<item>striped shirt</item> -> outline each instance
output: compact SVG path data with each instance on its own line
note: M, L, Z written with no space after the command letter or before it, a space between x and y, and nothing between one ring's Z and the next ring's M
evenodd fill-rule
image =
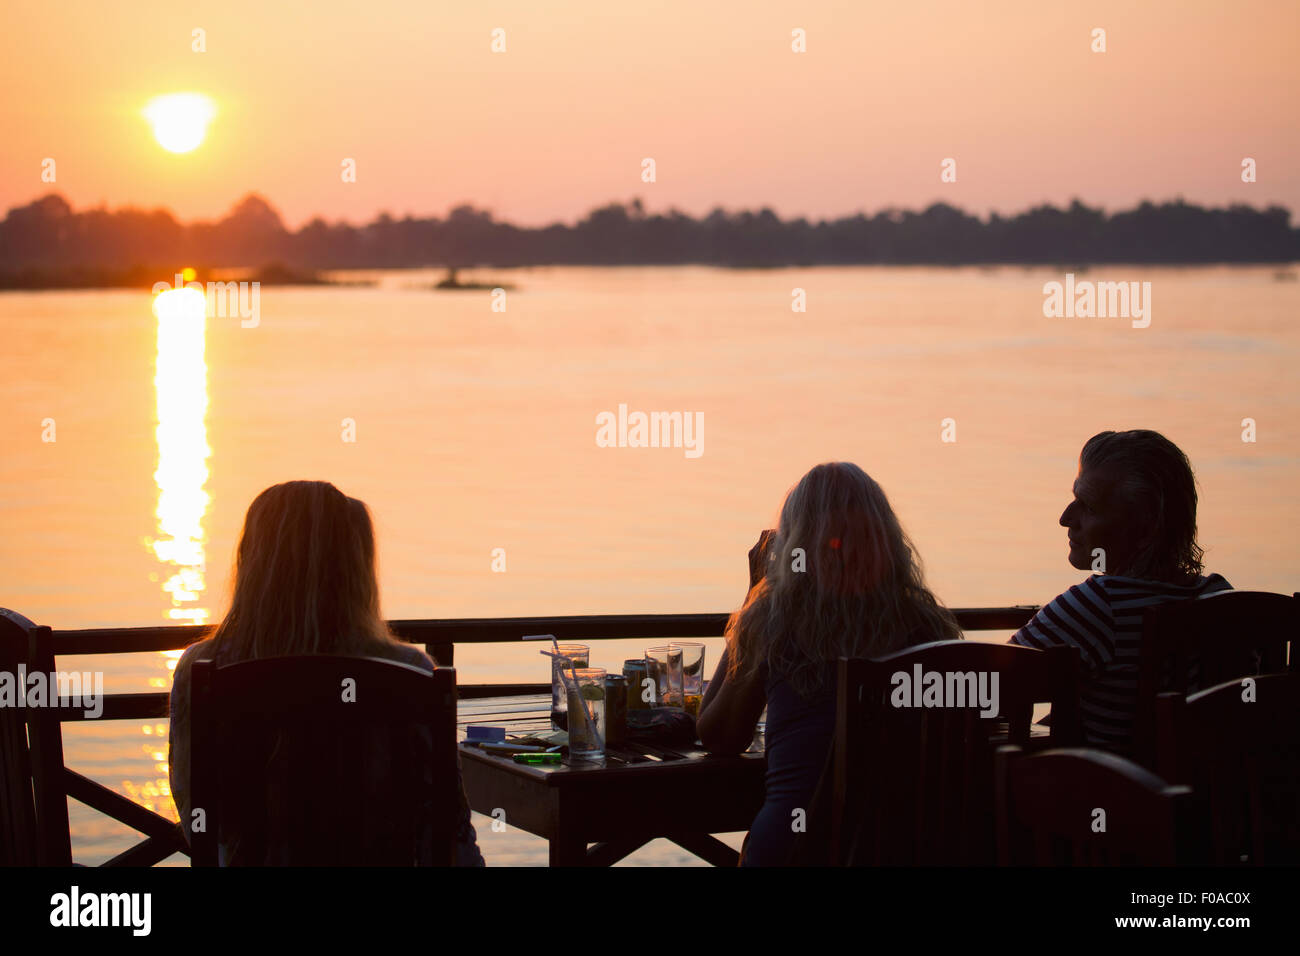
M1013 636L1012 643L1040 649L1064 645L1079 648L1081 665L1080 716L1086 743L1125 754L1131 747L1137 686L1139 650L1145 608L1231 589L1231 585L1219 574L1200 577L1194 584L1184 586L1120 576L1095 574L1045 605L1034 618Z

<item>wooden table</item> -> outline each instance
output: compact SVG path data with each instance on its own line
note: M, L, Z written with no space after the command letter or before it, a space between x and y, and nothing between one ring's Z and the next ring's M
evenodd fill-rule
M608 866L652 840L663 837L716 866L735 866L739 854L710 834L747 831L764 800L765 757L760 753L718 758L695 748L665 748L635 745L609 748L605 765L526 765L460 744L465 789L472 809L489 816L504 810L506 824L548 839L551 866ZM459 719L462 736L468 723L506 726L508 734L549 731L549 697L520 697L461 701Z

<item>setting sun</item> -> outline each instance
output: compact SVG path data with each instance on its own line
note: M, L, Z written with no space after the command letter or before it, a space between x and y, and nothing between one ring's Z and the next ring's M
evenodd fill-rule
M151 125L157 142L165 149L174 153L187 153L198 147L204 141L208 124L216 113L214 103L205 95L194 93L178 93L155 97L144 110L144 115Z

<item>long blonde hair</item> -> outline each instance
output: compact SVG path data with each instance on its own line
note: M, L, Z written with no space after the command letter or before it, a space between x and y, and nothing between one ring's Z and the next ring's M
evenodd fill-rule
M961 638L956 621L925 586L920 561L880 486L857 465L834 461L817 465L786 495L777 532L768 549L774 556L762 581L752 589L743 606L730 619L727 630L729 673L749 675L766 667L770 674L782 676L806 699L828 689L829 664L839 657L875 657L919 643Z
M319 481L292 481L270 487L257 496L248 509L236 560L231 608L212 634L216 653L226 663L266 657L322 654L363 655L398 642L381 617L375 566L375 548L372 521L364 502L345 496L330 483Z

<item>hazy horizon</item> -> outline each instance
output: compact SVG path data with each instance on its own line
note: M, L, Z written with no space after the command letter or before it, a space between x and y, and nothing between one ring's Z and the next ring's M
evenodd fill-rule
M234 214L242 203L250 199L262 201L278 215L286 231L298 232L315 220L321 220L332 226L340 225L360 228L373 223L386 214L396 221L409 218L446 220L457 206L468 206L479 212L491 212L493 221L526 229L537 229L560 225L571 228L582 222L592 213L612 205L621 205L630 209L633 202L640 198L646 218L676 212L698 220L704 219L717 208L734 215L772 210L783 223L795 222L800 217L783 215L767 203L738 206L713 205L696 214L673 206L661 209L650 208L642 194L590 202L584 209L569 218L538 223L524 223L499 214L493 209L469 199L453 203L440 213L436 211L420 214L388 208L374 210L355 219L331 219L322 214L312 214L300 223L290 222L274 198L254 189L232 199L224 209L209 217L185 218L168 206L92 204L76 205L61 190L51 189L8 207L0 207L4 213L53 197L62 198L76 215L101 210L113 214L129 212L168 213L180 226L189 227L220 222ZM1282 203L1253 203L1243 200L1219 203L1193 203L1184 196L1166 197L1142 197L1129 203L1106 206L1077 196L1063 202L1044 202L1008 210L974 210L941 198L924 205L912 206L886 205L876 208L860 208L808 218L810 223L848 219L861 215L871 218L879 214L890 212L921 214L934 205L944 204L987 223L993 213L1007 220L1045 206L1067 211L1074 202L1109 216L1132 211L1145 204L1156 206L1182 202L1211 212L1244 206L1257 211L1280 206L1288 212L1291 226L1300 229L1300 221L1295 218L1297 209Z

